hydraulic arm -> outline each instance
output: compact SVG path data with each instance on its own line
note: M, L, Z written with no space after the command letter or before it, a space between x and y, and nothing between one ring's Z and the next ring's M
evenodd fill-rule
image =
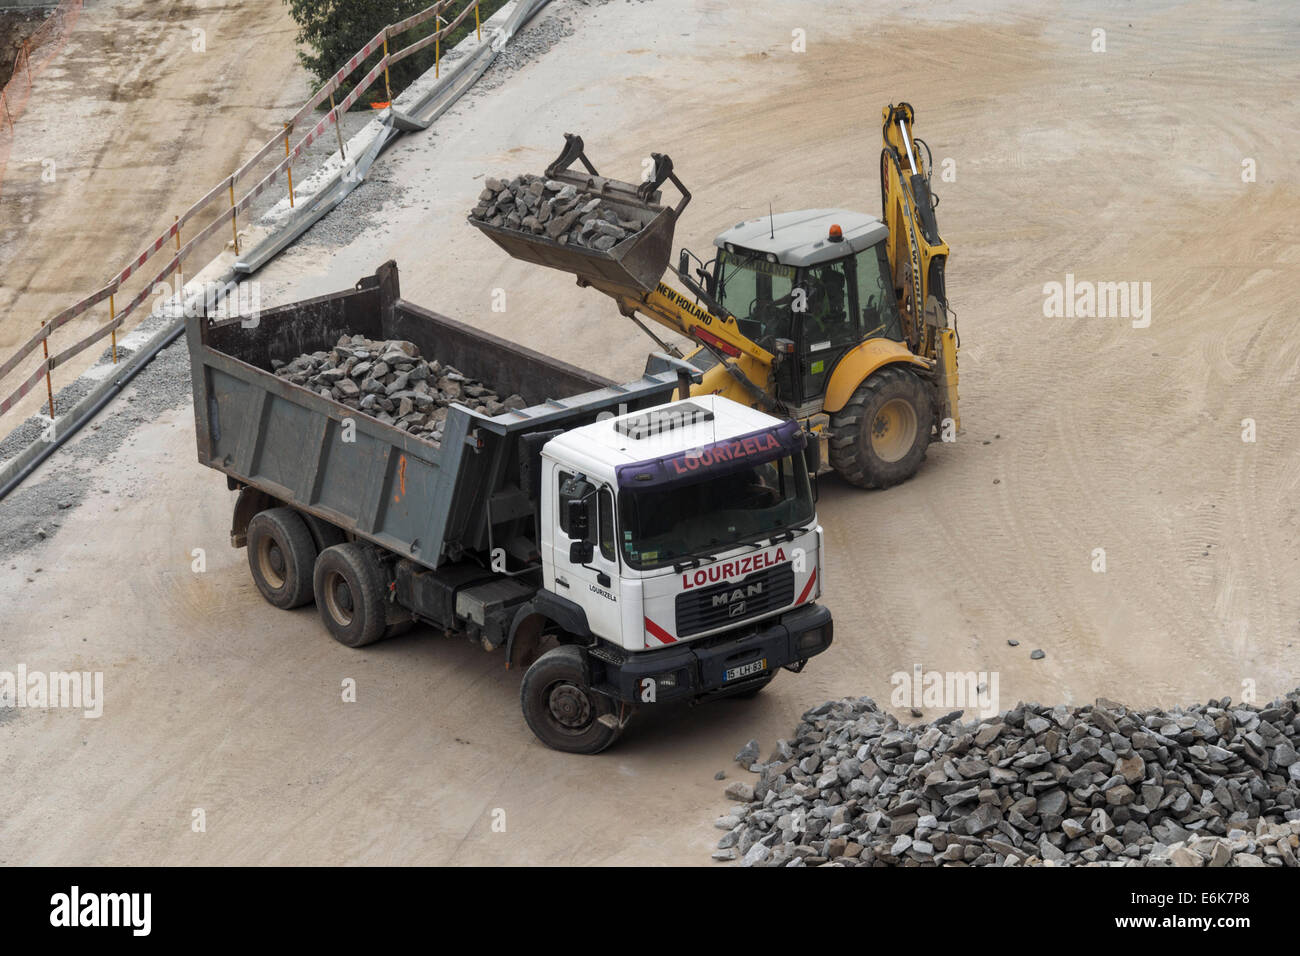
M932 157L927 143L913 137L914 109L907 102L883 109L881 168L882 218L889 231L888 250L905 338L914 353L935 362L945 414L957 425L956 334L950 323L943 273L950 249L939 235L935 213L938 202L931 189Z

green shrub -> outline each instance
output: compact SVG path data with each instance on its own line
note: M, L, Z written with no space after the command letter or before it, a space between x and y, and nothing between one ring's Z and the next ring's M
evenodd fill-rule
M406 18L430 6L432 0L284 0L300 29L295 40L306 48L298 52L299 60L315 79L318 86L324 83L386 25ZM427 49L390 67L390 83L394 98L411 82L434 65L435 51L431 44ZM434 32L433 19L388 40L390 52L395 52ZM352 90L353 86L382 56L381 48L366 59L340 87L335 100L340 100ZM453 33L441 40L442 51L447 51L475 28L472 12ZM382 76L359 99L354 108L368 108L369 101L383 101L386 97ZM507 0L480 0L480 17L485 21ZM455 19L470 0L455 0L442 15L447 20Z

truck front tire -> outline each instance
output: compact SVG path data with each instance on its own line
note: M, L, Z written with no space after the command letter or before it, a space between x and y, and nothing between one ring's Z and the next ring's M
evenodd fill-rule
M281 609L291 609L310 602L313 597L313 567L318 553L310 531L297 513L289 507L278 507L259 512L249 522L247 536L247 553L251 574L255 584L268 602Z
M591 691L586 682L580 648L572 645L561 645L546 652L528 668L521 685L521 707L528 726L545 745L560 751L583 754L597 754L613 744L621 734L621 727L610 727L600 722L599 717L614 715L616 708L609 698Z
M346 646L356 648L376 642L386 635L386 593L383 567L373 548L356 542L330 546L315 561L314 584L319 613L326 628L335 639Z
M917 375L894 364L873 373L856 390L842 409L831 417L829 456L832 467L849 483L868 489L885 488L909 479L919 468L930 440L935 416L928 387Z

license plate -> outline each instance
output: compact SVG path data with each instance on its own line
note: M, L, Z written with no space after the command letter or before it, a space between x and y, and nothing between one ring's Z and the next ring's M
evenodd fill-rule
M760 659L725 671L724 676L724 683L763 672L767 667L767 663L766 659Z

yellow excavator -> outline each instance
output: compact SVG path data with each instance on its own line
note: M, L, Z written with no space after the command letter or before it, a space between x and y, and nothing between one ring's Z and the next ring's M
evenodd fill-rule
M631 234L602 250L470 216L469 221L516 258L576 274L579 285L604 292L665 351L702 373L691 394L714 393L801 422L826 455L821 459L853 485L883 489L915 474L932 439L952 440L959 429L956 328L950 320L944 284L948 247L938 235L929 146L914 136L914 109L902 103L884 108L881 162L882 218L838 208L772 213L739 223L715 237L716 254L708 264L683 248L675 268L670 265L674 227L691 197L665 154L652 154L653 170L640 185L601 177L587 157L581 137L568 133L562 154L545 170L546 179L601 199L603 207L612 208ZM692 340L696 346L684 355L643 322L646 318ZM674 207L662 204L661 186L670 180L682 197ZM662 281L670 271L688 293ZM662 359L651 358L649 371L662 371Z

